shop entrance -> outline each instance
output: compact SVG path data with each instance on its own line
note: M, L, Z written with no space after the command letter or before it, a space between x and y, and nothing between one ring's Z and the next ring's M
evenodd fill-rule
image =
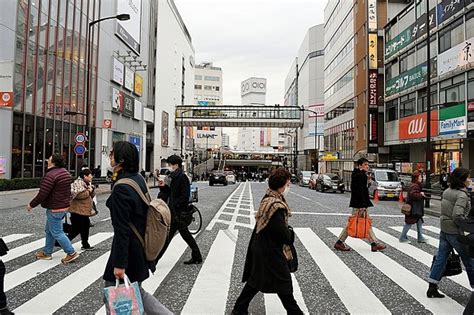
M462 154L463 146L463 139L455 140L439 141L434 143L433 148L433 165L435 174L440 174L443 168L446 168L448 172L452 172L456 168L460 166Z

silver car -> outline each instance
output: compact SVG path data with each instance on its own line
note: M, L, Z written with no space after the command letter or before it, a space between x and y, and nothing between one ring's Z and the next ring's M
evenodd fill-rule
M398 199L401 191L402 191L402 184L396 171L389 169L373 169L370 175L371 181L369 185L369 193L371 197L375 197L375 193L377 190L379 198Z

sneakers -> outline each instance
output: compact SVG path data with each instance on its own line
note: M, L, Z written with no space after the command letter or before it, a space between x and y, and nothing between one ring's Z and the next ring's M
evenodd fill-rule
M336 244L334 246L335 249L341 251L349 251L351 250L350 247L346 246L343 242L336 242Z
M71 254L67 254L62 260L61 258L61 262L64 264L67 264L74 261L75 260L79 257L79 254L76 252L75 252Z
M40 251L35 254L36 259L41 260L52 260L52 255L47 255L44 251Z
M377 244L373 244L371 247L371 251L374 252L380 251L385 249L387 247L383 244L379 244L381 243Z
M402 243L408 243L408 244L412 242L407 238L405 239L399 239L399 242Z

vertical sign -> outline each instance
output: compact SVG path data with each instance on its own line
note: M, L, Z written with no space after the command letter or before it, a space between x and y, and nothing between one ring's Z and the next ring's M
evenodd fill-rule
M117 112L122 112L123 110L123 94L120 90L113 88L112 89L112 109Z
M376 69L378 68L378 64L377 45L377 34L375 33L369 33L369 43L368 51L369 65L369 69Z
M168 146L169 144L169 140L168 142L169 136L169 115L167 112L163 111L162 114L162 142L162 146Z
M377 0L368 0L368 28L369 32L373 31L377 31Z
M140 54L140 50L141 20L141 10L142 0L116 0L117 5L116 7L117 9L116 14L130 14L130 20L121 21L117 21L116 36L118 37L133 50L135 53Z
M124 88L130 91L133 91L134 89L134 72L130 69L127 67L125 67L125 73L124 84Z
M143 77L141 76L137 73L135 73L134 80L134 93L139 96L142 96L143 90Z
M119 85L123 85L124 79L124 65L120 61L115 58L113 58L113 72L112 81L118 83Z
M13 107L13 62L7 61L9 62L0 62L0 107Z
M369 84L368 88L369 92L368 94L369 100L369 108L376 107L378 106L378 96L377 83L378 75L377 70L369 70Z

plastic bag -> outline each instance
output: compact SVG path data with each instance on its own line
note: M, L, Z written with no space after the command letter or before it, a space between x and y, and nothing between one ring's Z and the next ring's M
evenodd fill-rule
M115 287L108 287L103 289L108 309L112 315L117 314L130 315L140 315L144 314L144 310L143 303L140 291L139 284L135 282L131 284L127 276L125 274L124 279L124 284L120 285L119 281L117 278Z

